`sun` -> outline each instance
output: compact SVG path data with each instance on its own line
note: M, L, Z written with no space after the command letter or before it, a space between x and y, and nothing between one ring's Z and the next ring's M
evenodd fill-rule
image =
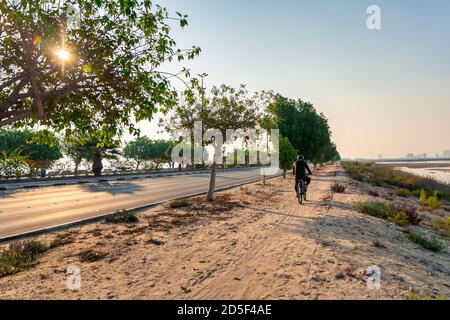
M70 57L70 55L69 51L63 48L62 49L58 49L56 52L56 56L63 62L67 61Z

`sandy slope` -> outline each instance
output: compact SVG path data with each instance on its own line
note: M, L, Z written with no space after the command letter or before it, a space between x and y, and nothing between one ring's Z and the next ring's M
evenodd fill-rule
M110 225L102 223L75 229L65 234L70 243L52 250L43 256L37 266L15 275L0 279L0 298L55 299L368 299L401 299L409 289L427 293L439 292L450 296L450 256L448 252L432 253L407 240L401 228L384 221L357 213L353 208L354 202L371 198L364 193L365 185L350 181L337 166L329 166L316 173L309 191L310 200L304 207L297 204L291 178L284 180L280 178L270 180L269 185L252 184L221 194L213 206L194 198L192 207L176 210L161 206L141 214L139 224L125 225ZM381 268L381 290L367 289L364 269L375 264ZM77 291L67 290L66 267L77 264L81 270L81 289ZM79 253L87 249L102 252L107 256L96 262L80 262ZM345 194L331 194L330 184L337 180L351 185ZM42 241L50 241L55 235L41 236ZM153 244L155 239L164 241L163 245Z

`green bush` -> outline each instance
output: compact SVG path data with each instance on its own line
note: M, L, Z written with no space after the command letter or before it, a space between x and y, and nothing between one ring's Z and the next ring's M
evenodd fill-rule
M45 252L49 248L40 242L35 240L29 241L20 241L11 243L8 248L3 251L0 255L0 278L6 276L17 273L18 272L37 263L37 259L41 253Z
M409 225L410 223L408 215L404 212L399 212L392 215L388 218L388 220L400 226L405 227Z
M418 233L413 232L409 230L409 238L411 241L420 245L426 249L431 250L429 251L437 252L441 251L445 248L445 244L441 242L434 236L430 239L427 238Z
M421 222L422 218L418 215L416 207L403 202L393 204L389 204L384 202L378 201L373 202L361 202L356 204L356 209L361 213L369 214L369 215L383 219L386 219L399 225L404 226L411 224L417 225Z
M428 198L427 202L427 206L431 209L437 209L441 207L442 205L442 201L439 200L439 197L437 192L435 191L433 195Z
M410 292L411 293L407 294L406 299L411 300L448 300L448 297L443 294L440 293L435 296L433 296L425 294L420 293Z
M435 215L433 215L431 222L432 228L439 233L445 236L450 237L450 216L446 217L446 218Z
M356 204L356 208L360 213L364 213L369 215L383 219L387 219L393 212L392 208L389 204L382 202L361 202Z
M419 201L422 206L426 206L427 205L428 195L427 193L423 188L420 193L419 200Z

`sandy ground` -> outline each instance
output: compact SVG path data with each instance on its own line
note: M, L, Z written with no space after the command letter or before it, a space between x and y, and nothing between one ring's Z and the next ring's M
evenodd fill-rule
M192 206L173 210L166 206L160 206L140 214L138 224L116 225L101 223L70 230L64 233L67 243L50 251L41 257L38 265L17 274L0 279L0 299L43 299L403 299L409 290L431 294L440 292L450 297L450 255L448 251L432 253L409 241L401 228L388 222L357 213L354 209L354 202L371 199L366 192L366 185L349 180L338 166L328 166L315 173L306 205L300 206L296 199L291 177L268 180L268 186L258 183L241 187L219 194L214 204L205 204L201 198L192 199ZM381 269L381 286L378 290L367 288L365 269L375 265ZM66 272L69 265L80 268L81 278L79 290L69 290L67 284L68 276ZM84 263L79 254L87 249L104 256L99 261ZM344 194L332 194L329 186L337 180L350 186ZM49 243L56 235L46 235L38 238Z

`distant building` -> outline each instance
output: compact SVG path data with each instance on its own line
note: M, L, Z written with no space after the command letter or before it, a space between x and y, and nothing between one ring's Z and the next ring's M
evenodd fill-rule
M409 159L411 159L415 158L414 154L410 153L409 154L408 153L406 157Z
M377 157L379 160L383 159L383 154L378 154Z
M427 153L423 153L423 158L426 159L427 157Z
M450 158L450 150L444 150L443 153L443 157L446 158Z

